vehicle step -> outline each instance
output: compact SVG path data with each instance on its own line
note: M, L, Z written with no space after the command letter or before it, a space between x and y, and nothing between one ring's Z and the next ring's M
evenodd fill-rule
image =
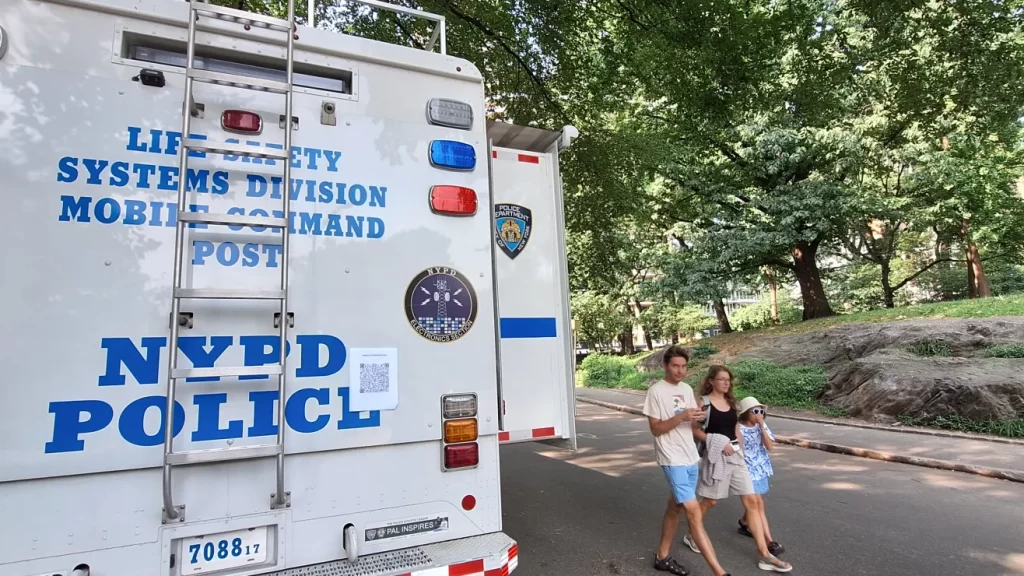
M284 82L245 75L229 74L193 68L188 71L188 75L196 81L213 84L280 94L284 94L290 91L290 86Z
M280 364L272 364L263 366L248 366L244 367L238 366L202 368L177 368L171 371L171 377L176 379L189 378L204 378L223 377L227 378L245 376L270 376L279 375L283 372Z
M240 214L227 214L196 212L180 212L177 219L187 223L201 223L218 225L260 227L279 229L283 229L288 225L288 221L284 218L260 216L255 216Z
M198 299L228 299L251 300L282 300L285 296L285 291L281 290L228 289L202 288L179 288L175 290L175 296L179 298Z
M190 2L193 11L206 15L222 20L279 31L286 32L293 30L293 26L286 20L222 6L215 5L203 2L194 1Z
M511 574L518 564L518 551L515 541L500 532L451 540L388 552L363 556L353 563L343 560L286 569L269 573L263 576L404 576L411 575L416 576L460 574L471 576L486 574Z
M211 141L191 138L185 138L182 144L185 148L193 151L244 157L283 160L289 159L290 155L286 153L283 149L279 149L241 144Z
M165 463L171 465L178 465L208 463L270 457L282 453L282 446L277 444L267 445L244 446L216 449L176 452L165 455Z

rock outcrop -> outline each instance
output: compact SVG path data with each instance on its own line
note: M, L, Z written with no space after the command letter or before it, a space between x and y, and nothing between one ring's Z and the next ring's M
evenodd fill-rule
M865 419L888 421L902 415L921 419L957 415L976 420L1024 418L1024 360L985 358L923 358L898 350L881 350L866 357L845 364L830 373L827 386L819 397L825 404L843 408L852 416Z
M985 358L984 353L989 346L1024 342L1024 317L962 320L917 320L878 324L851 324L805 334L760 339L757 348L740 353L738 358L759 358L783 365L820 364L828 369L828 384L818 397L825 404L843 408L856 417L890 422L899 416L928 419L932 417L957 415L976 420L1024 418L1024 359ZM922 357L906 351L914 344L941 342L949 351L949 357Z
M668 347L667 346L658 349L638 361L636 365L637 370L644 372L653 372L663 369L663 360L664 354ZM687 349L692 353L692 348Z

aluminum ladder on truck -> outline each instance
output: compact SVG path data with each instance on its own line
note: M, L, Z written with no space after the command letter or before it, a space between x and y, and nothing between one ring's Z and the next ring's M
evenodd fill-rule
M290 493L284 490L285 380L288 321L289 233L290 193L282 194L282 218L191 212L187 211L187 180L189 151L278 160L283 167L283 182L291 183L290 155L293 125L293 81L295 26L294 0L288 0L288 18L284 20L192 0L188 2L189 14L183 115L179 153L178 215L175 236L172 300L169 345L169 360L164 428L163 497L163 522L185 522L185 506L173 504L172 471L173 466L270 457L276 457L276 489L271 496L271 509L290 507ZM277 376L279 396L277 406L278 427L276 443L214 449L177 452L173 451L175 394L177 380L191 378L258 376ZM279 331L280 338L279 363L271 365L244 367L178 368L178 349L181 303L184 299L275 300L280 302ZM264 227L281 231L280 287L276 290L222 289L211 288L195 289L182 287L187 225L191 223ZM284 146L278 149L189 138L192 116L195 111L193 88L195 82L280 94L284 99ZM284 82L242 75L212 72L194 67L197 19L212 18L237 24L247 30L257 29L281 32L287 35L286 76Z

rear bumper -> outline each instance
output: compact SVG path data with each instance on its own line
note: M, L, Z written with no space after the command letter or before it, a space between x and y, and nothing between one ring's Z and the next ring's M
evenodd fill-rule
M271 572L266 576L507 576L518 566L518 550L516 542L501 532L444 542L369 556L361 557L355 564L344 560Z

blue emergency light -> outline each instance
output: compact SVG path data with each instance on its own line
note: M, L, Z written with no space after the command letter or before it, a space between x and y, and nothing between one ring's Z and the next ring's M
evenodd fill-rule
M463 171L470 171L474 169L476 164L476 156L475 149L472 145L461 142L444 140L435 140L430 143L430 161L433 166Z

